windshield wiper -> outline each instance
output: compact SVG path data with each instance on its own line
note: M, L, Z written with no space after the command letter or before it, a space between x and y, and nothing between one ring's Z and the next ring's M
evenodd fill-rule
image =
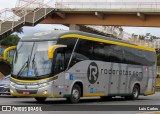
M29 55L27 60L23 65L17 74L17 77L19 77L19 76L23 70L25 68L26 68L27 65L28 67L29 59Z
M32 60L32 68L34 69L34 73L37 78L39 77L37 76L38 74L37 68L35 60L36 51L35 53Z

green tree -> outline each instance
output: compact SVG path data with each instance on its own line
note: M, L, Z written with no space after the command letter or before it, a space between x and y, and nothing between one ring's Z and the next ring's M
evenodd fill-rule
M135 39L133 40L137 39L138 35L133 33L132 36L131 40L132 39Z
M11 35L6 38L2 40L0 40L0 45L5 46L10 46L17 45L18 42L20 38L19 37L17 34L13 34ZM20 34L23 33L23 28L20 28L15 31Z
M151 34L150 33L146 33L146 36L150 36Z
M0 45L5 46L12 46L17 45L17 44L19 40L20 39L18 35L11 35L6 38L0 41Z
M144 40L145 38L145 36L143 35L139 35L139 37L138 37L140 40Z

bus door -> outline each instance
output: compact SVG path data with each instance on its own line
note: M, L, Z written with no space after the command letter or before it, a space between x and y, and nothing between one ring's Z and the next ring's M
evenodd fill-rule
M57 83L58 84L62 86L63 84L64 86L64 80L65 82L64 77L65 64L65 60L63 59L65 59L65 55L63 49L64 48L60 48L56 49L55 53L54 56L55 54L53 65L53 73L55 76L58 75L58 80L56 81Z

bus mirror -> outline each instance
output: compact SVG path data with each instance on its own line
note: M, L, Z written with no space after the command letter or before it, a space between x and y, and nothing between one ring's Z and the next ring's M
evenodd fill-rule
M48 55L49 60L50 59L54 58L54 54L56 49L60 48L64 48L68 46L64 45L60 45L56 44L58 45L54 45L49 48Z
M8 51L16 49L16 46L13 46L9 47L4 50L3 57L4 60L7 60L7 55Z

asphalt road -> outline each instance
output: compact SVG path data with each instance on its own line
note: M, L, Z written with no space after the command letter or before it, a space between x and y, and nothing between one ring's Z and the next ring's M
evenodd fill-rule
M97 113L106 114L133 114L146 113L150 112L149 114L153 114L151 112L155 112L157 107L158 110L160 110L160 92L157 92L156 94L148 96L140 96L138 100L133 100L135 101L130 100L126 100L122 98L114 98L111 100L102 101L100 98L84 98L80 100L80 103L76 104L69 104L65 99L49 98L45 101L47 102L41 103L37 102L34 98L29 98L21 97L17 98L9 96L5 96L5 95L0 96L0 104L4 106L5 105L9 106L12 105L20 106L20 107L24 105L28 107L29 106L41 107L42 105L42 109L48 110L50 111L38 112L32 112L34 114L43 114L43 113L47 114L51 113L62 114L72 114L70 113L82 114L82 110L83 112L83 114L99 114ZM145 110L147 111L142 110L143 109L147 108L149 105L149 108L153 108L153 104L155 108L154 110ZM3 114L9 113L16 114L21 113L23 112L3 112ZM22 113L24 114L28 114L31 112L24 112ZM124 111L124 110L128 110L129 111ZM139 110L139 108L142 109L140 110ZM110 111L105 111L108 110ZM1 111L0 114L2 113Z

